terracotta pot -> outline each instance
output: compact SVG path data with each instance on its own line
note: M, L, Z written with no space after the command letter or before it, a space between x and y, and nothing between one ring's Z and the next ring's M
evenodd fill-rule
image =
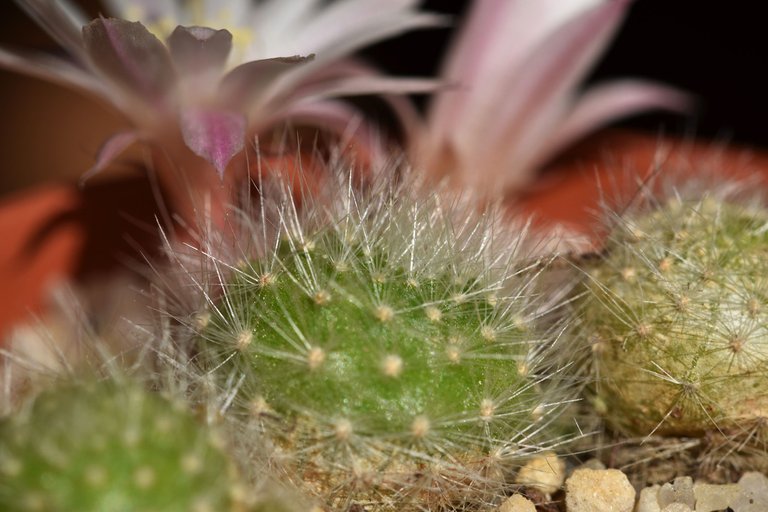
M47 289L58 279L73 279L80 282L97 279L105 273L126 267L126 261L141 261L142 255L155 255L158 245L156 216L158 212L150 184L144 176L129 176L92 185L81 190L73 185L49 185L29 190L0 202L0 335L5 334L12 325L44 307ZM517 207L523 214L533 214L540 224L561 223L574 232L599 240L599 222L596 217L601 194L622 194L637 186L638 177L646 176L659 168L692 173L714 173L727 176L744 176L756 173L768 176L768 153L707 142L696 142L666 138L661 140L645 134L611 131L591 138L554 162L545 170L535 188L515 199Z
M4 199L0 204L0 330L0 337L16 322L39 310L45 303L48 289L57 281L63 279L81 281L94 279L121 266L125 266L128 258L139 259L142 252L151 255L157 246L154 201L148 182L144 178L126 177L82 189L70 184L40 186Z
M517 207L522 213L530 215L541 225L560 224L571 232L585 236L596 246L600 245L603 223L601 216L602 203L607 203L610 207L621 208L643 186L651 180L662 183L666 177L671 177L673 182L686 177L708 181L722 179L753 179L765 180L768 176L768 151L728 145L722 143L674 138L660 138L646 134L616 130L598 133L564 154L546 168L534 188L514 199Z

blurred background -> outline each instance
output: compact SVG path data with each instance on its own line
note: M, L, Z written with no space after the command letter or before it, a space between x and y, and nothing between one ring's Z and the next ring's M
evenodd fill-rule
M746 144L768 148L768 98L768 73L764 72L767 50L760 2L733 0L727 3L690 0L635 0L629 15L610 49L594 70L589 81L596 82L613 77L643 77L672 84L695 94L700 100L698 113L688 119L656 112L621 121L618 125L651 132ZM0 162L0 196L48 180L74 180L92 164L94 155L104 137L126 125L110 110L76 92L63 89L44 82L0 70ZM433 76L437 71L448 41L469 4L469 0L428 0L423 3L427 9L454 15L454 28L417 32L369 48L364 56L390 73ZM0 1L0 44L32 50L59 51L46 35L10 0ZM78 0L84 10L95 16L100 12L99 1Z

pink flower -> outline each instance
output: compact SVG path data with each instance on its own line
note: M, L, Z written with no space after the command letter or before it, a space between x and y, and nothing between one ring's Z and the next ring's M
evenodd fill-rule
M349 95L433 90L433 80L381 77L341 63L341 59L363 46L411 29L443 23L439 16L416 11L418 0L340 0L325 3L316 0L212 1L183 2L168 0L112 0L107 3L119 15L133 17L141 21L102 17L88 22L68 0L19 0L19 4L69 52L74 62L45 55L26 56L0 48L0 65L85 91L113 105L132 121L134 130L117 134L106 141L87 177L105 168L113 159L134 142L143 141L153 148L153 165L165 187L217 188L208 175L223 179L228 166L243 150L250 137L289 120L312 123L339 131L355 119L356 111L335 97ZM229 28L208 28L207 21L226 23Z
M411 143L417 165L439 175L449 174L460 186L472 189L485 198L499 197L504 193L517 190L530 183L537 169L560 150L601 125L620 117L653 108L681 110L691 105L686 95L669 87L637 80L624 80L598 85L582 92L579 87L586 74L610 41L631 2L627 0L475 0L468 20L450 53L444 66L443 79L454 86L439 92L432 101L425 124L412 126Z

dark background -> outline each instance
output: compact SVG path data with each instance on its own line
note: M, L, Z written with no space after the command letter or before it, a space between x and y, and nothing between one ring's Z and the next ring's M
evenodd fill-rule
M753 0L710 1L694 0L636 0L630 7L628 17L609 50L597 64L588 81L593 82L621 77L640 77L670 84L692 92L699 100L697 112L686 117L656 112L620 121L616 125L652 132L751 145L768 148L768 73L764 72L768 49L766 25L760 3ZM80 145L73 150L71 141L51 135L69 130L68 126L58 126L46 102L51 86L26 79L20 80L8 72L0 71L0 157L1 162L23 161L25 173L3 170L0 174L17 176L15 183L3 184L0 178L0 193L29 185L39 180L30 169L37 167L39 176L50 176L42 149L47 148L52 153L77 151L68 176L77 176L92 158L105 131L119 125L119 120L109 120L99 127L81 124ZM409 34L371 47L363 54L391 73L428 76L436 74L444 51L453 29L434 29ZM0 1L0 45L26 48L49 49L56 46L9 0ZM455 27L460 25L469 0L425 0L425 9L454 15ZM81 108L76 93L70 96L68 116L76 119ZM80 4L92 15L99 14L99 3L94 0L80 0Z

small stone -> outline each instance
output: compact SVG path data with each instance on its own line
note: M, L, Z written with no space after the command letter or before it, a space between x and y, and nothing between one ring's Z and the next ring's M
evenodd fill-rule
M746 472L741 478L738 483L741 488L741 492L730 505L734 512L763 512L768 510L768 478L759 472Z
M620 471L615 469L597 470L579 468L573 472L566 482L566 507L569 512L632 512L634 506L636 493L626 476Z
M565 477L565 463L553 453L549 452L537 456L533 458L521 468L516 477L515 483L525 486L536 488L547 494L552 494L558 491L562 487Z
M516 494L506 500L498 507L497 512L536 512L536 508L533 502L532 502L520 494Z
M591 458L584 462L580 467L585 468L597 470L602 470L606 469L605 463L596 458Z
M687 505L683 503L675 502L668 505L661 510L661 512L693 512L693 509Z
M654 486L647 487L641 490L635 512L661 512L661 507L659 506L658 497L659 485L652 485Z
M692 477L676 477L672 483L666 483L659 488L658 497L658 504L663 509L673 503L681 503L692 509L695 504L695 500L693 488L693 482Z
M738 484L729 484L721 485L701 483L695 483L693 488L696 501L696 512L713 512L727 509L734 503L742 491L742 487Z

